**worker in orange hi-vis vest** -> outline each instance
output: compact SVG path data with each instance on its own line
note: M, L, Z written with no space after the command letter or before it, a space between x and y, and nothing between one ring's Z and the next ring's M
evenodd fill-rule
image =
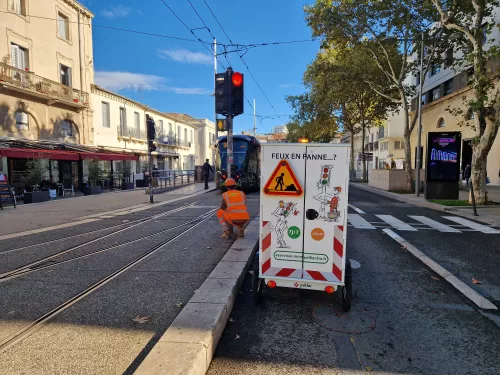
M250 217L246 205L246 197L243 192L236 190L236 182L233 178L228 178L225 183L227 190L222 196L222 201L219 209L217 213L217 216L224 231L222 237L225 239L231 239L233 232L233 226L238 226L238 237L244 237L244 230L243 226L249 221Z

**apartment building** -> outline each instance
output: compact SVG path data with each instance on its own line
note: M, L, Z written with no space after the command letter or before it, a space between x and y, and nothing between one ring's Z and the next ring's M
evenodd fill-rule
M199 129L188 121L176 116L158 111L145 105L98 86L92 84L91 96L94 115L94 135L95 145L106 150L134 156L138 159L132 162L132 171L138 174L142 173L147 169L148 157L148 148L146 126L146 114L154 119L156 126L156 139L154 143L158 149L152 153L153 163L159 170L193 170L195 165L196 148L195 143L195 132ZM115 171L117 165L111 164L107 167Z
M426 161L426 140L429 132L438 132L457 131L462 133L462 146L460 163L462 171L472 159L472 151L471 142L476 133L472 128L473 113L467 113L467 108L464 108L464 97L468 99L473 93L468 81L472 73L471 68L465 68L458 72L451 67L455 58L460 57L455 51L451 50L446 53L446 60L444 64L435 66L428 72L423 86L422 111L422 165L425 169ZM500 186L500 137L497 136L487 160L487 173L492 184ZM411 135L412 155L412 167L416 168L417 134L417 126ZM487 38L486 49L498 42L500 35L499 30L496 26ZM449 112L447 108L462 108L467 115L466 120L462 116L458 117ZM490 60L488 64L491 71L497 71L500 67L500 60ZM415 116L418 100L413 97L412 104L412 112L411 117ZM419 77L412 77L412 84L419 85ZM500 16L500 12L497 8L497 17Z

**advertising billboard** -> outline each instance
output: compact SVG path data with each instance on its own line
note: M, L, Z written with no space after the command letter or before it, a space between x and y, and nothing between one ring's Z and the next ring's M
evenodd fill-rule
M460 165L461 137L461 132L428 132L426 167L427 179L428 182L448 182L459 181Z

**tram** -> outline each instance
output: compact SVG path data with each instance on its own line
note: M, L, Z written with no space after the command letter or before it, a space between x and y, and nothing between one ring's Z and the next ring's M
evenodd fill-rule
M231 177L236 180L238 189L245 191L257 191L260 187L260 152L261 148L260 143L255 137L244 135L233 135L233 166L232 171L228 171L227 158L227 136L219 137L216 146L216 174L215 179L216 185L219 189L224 190L224 183L227 178Z

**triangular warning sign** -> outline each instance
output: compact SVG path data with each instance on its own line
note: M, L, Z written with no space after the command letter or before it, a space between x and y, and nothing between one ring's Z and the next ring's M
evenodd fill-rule
M286 160L281 160L278 164L274 171L269 178L265 185L263 190L265 194L269 195L292 196L302 196L303 190L289 164Z

